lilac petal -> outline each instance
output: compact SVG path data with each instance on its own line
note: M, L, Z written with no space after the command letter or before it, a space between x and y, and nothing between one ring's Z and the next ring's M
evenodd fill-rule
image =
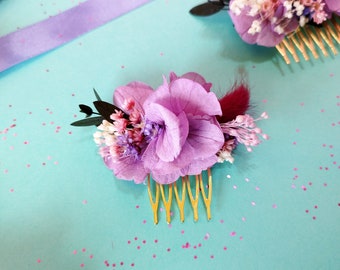
M340 15L340 1L338 0L325 0L326 5L328 9L330 12L334 12Z
M142 160L146 169L153 172L151 173L153 174L161 175L170 174L174 172L174 171L178 171L178 167L172 162L165 162L159 158L156 152L156 148L157 142L158 141L154 140L150 142L150 143L147 147L144 153L143 152Z
M157 103L160 104L176 114L178 114L183 111L190 114L199 115L220 115L222 112L217 98L215 94L211 92L207 93L207 91L199 84L193 81L183 78L178 78L169 84L165 81L144 103L144 108L148 106L153 103Z
M211 92L207 93L206 89L205 89L199 84L193 81L184 78L180 78L170 83L171 101L171 106L174 111L184 111L187 113L195 115L221 115L221 109L217 98L215 94Z
M166 175L160 174L161 175L156 174L152 174L153 179L158 183L161 184L170 184L176 181L182 176L184 176L185 175L181 175L179 168L176 172L169 174L164 174Z
M197 115L220 115L222 112L217 98L215 94L211 92L207 93L207 91L199 84L193 81L184 78L180 78L170 83L170 91L171 97L170 104L167 104L171 110L178 113L183 111L190 114Z
M128 181L134 180L134 182L138 184L144 182L145 179L147 175L147 172L143 165L142 161L138 160L137 161L132 157L127 157L121 158L118 162L113 160L112 156L108 155L104 157L104 162L109 169L113 170L114 173L117 178L125 180L130 180Z
M125 86L118 87L115 91L114 94L114 104L121 109L126 99L133 99L135 102L135 108L140 111L143 111L142 105L147 98L154 92L152 88L146 84L145 84L141 82L132 82Z
M196 159L188 166L182 172L186 174L187 175L197 175L202 173L202 171L206 170L214 165L217 161L217 156L215 155L213 155L204 159Z
M250 44L255 44L256 42L257 34L253 35L248 34L248 31L251 26L253 21L259 17L257 16L253 17L247 16L247 12L250 10L246 8L238 15L234 14L232 11L228 11L234 25L236 31L244 41Z
M219 126L219 125L209 120L205 120L198 118L193 118L189 119L190 130L187 141L196 151L200 157L204 158L217 153L222 146L224 142L224 136L222 131Z
M273 31L272 26L269 22L265 22L267 23L262 23L262 29L260 33L258 34L256 42L258 45L268 47L274 47L278 44L284 39L285 35L286 34L279 34Z
M178 78L179 77L175 74L177 73L171 72L170 71L169 78L170 82L171 82Z
M207 82L206 82L205 78L199 74L195 72L190 72L186 73L179 77L173 72L171 72L169 78L170 78L170 82L172 82L177 79L180 78L185 78L193 81L198 83L209 93L212 86L212 84Z
M156 153L159 158L164 161L169 162L173 161L179 154L182 146L187 138L189 126L188 121L186 116L183 112L177 116L167 109L162 106L158 104L151 104L146 108L145 115L146 119L156 123L164 125L164 129L162 133L157 137Z

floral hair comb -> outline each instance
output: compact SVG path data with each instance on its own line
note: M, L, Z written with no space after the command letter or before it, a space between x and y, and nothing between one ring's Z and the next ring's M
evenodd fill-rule
M325 57L329 55L329 49L335 56L338 52L336 46L340 43L340 0L231 0L225 1L221 0L217 1L210 1L204 4L194 7L190 12L195 15L205 16L213 14L219 11L225 7L229 9L229 14L239 35L245 42L262 46L271 47L275 47L282 56L288 65L291 61L289 55L292 56L295 62L300 62L299 51L307 62L310 58L308 50L316 60L319 58L319 49Z
M175 73L171 73L168 82L165 77L163 84L154 90L149 86L141 82L132 82L124 86L118 87L114 92L113 99L115 105L102 101L95 90L96 100L94 105L98 112L94 112L91 107L83 104L79 105L81 112L86 113L86 118L71 124L75 126L83 126L96 125L98 130L94 134L94 140L99 147L99 152L108 168L113 171L116 177L125 180L132 180L137 184L147 182L148 193L154 217L154 223L158 224L158 215L159 203L162 199L166 212L166 221L170 224L172 202L176 201L179 209L181 222L184 221L184 207L187 193L194 212L194 221L198 220L198 210L199 194L201 193L206 210L207 218L211 218L210 207L212 196L212 177L211 168L217 163L227 161L233 163L232 152L238 144L244 144L248 151L261 142L259 137L268 138L255 123L258 119L267 119L267 114L263 113L260 118L254 119L246 113L249 106L249 91L244 79L235 84L230 92L219 99L211 90L212 84L205 81L202 76L194 72L190 72L178 77ZM91 117L94 113L98 116Z

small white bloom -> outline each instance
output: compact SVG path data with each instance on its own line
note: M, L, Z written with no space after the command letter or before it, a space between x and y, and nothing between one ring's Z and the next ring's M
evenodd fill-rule
M285 1L284 0L283 5L287 11L290 11L292 8L292 2L294 1Z
M299 25L302 27L304 27L307 22L308 22L308 18L305 16L300 16L299 21Z
M277 25L274 29L275 32L279 34L283 34L284 33L284 29L281 25Z
M293 5L294 5L296 14L297 16L301 16L302 15L305 8L304 5L300 4L299 1L295 1Z
M249 28L248 33L253 35L260 32L262 30L261 26L261 22L258 20L254 20L252 23L251 27Z
M222 151L222 150L218 152L218 162L220 163L224 163L222 162L227 161L231 163L235 162L234 161L234 159L231 154L231 153L227 151Z
M291 11L287 11L284 13L284 17L285 17L289 19L291 19L293 16L293 12Z

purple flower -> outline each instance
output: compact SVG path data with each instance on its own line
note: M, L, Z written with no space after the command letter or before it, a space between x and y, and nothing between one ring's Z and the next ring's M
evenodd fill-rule
M282 41L285 36L295 30L299 26L299 22L295 18L291 19L284 16L285 11L286 11L281 1L264 1L259 7L257 3L248 4L242 3L245 1L233 0L230 3L230 9L229 13L237 32L244 41L250 44L256 44L268 47L273 47Z
M162 184L168 184L174 182L181 176L199 174L213 165L217 162L217 153L224 144L224 136L215 116L222 114L219 102L215 94L210 92L211 84L206 82L203 77L196 73L191 72L179 77L174 73L170 73L170 82L165 81L155 92L150 86L140 82L134 82L116 89L114 93L114 104L130 116L124 130L118 124L103 123L99 128L104 131L98 135L99 140L102 145L101 154L107 167L111 169L118 178L129 180L133 180L137 183L142 183L150 172L155 181ZM112 117L116 122L122 114L115 113Z
M137 183L142 183L149 172L144 166L142 159L143 150L143 139L142 131L137 130L135 129L118 136L113 136L111 131L108 136L108 141L114 140L111 146L101 147L101 154L106 165L109 169L113 170L116 177L126 180L133 180ZM118 87L114 93L114 104L123 111L127 101L134 101L134 112L129 115L135 116L136 112L137 112L143 116L144 112L142 105L144 101L153 91L152 87L140 82L134 82L124 86ZM123 148L124 152L120 153Z
M224 142L224 137L215 116L221 114L221 109L217 98L214 93L206 91L210 88L202 77L197 74L191 73L178 78L175 74L171 74L171 79L169 84L165 79L162 85L146 99L143 105L146 119L151 122L162 128L157 137L151 140L144 153L142 158L145 168L151 172L153 177L158 183L167 184L174 182L181 176L199 174L217 162L217 158L216 154L222 146Z

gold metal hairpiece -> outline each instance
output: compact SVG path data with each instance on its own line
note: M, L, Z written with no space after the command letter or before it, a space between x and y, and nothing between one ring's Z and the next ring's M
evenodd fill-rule
M309 61L310 58L308 52L309 51L315 59L319 58L318 50L320 50L325 57L329 56L329 51L331 51L333 55L337 55L340 42L340 17L334 15L333 17L325 22L319 27L308 25L301 27L296 31L292 34L288 36L280 43L276 47L276 48L282 56L287 64L291 64L289 53L293 58L296 63L300 61L298 54L299 51L302 55L305 61Z
M185 176L176 182L172 184L166 185L162 185L154 182L154 187L153 189L150 174L148 177L147 182L148 194L154 218L154 223L158 225L158 216L159 204L162 199L165 210L166 216L166 222L169 223L171 222L171 212L172 202L175 201L179 210L181 223L185 221L185 214L184 212L186 197L188 195L190 203L193 209L194 221L198 221L198 206L200 195L201 194L203 202L205 206L208 221L211 219L211 212L210 208L212 197L212 178L211 171L209 168L206 175L208 180L204 181L205 174L201 173L200 175L193 176L193 188L190 180L190 176ZM181 186L179 188L178 183L181 182ZM203 183L206 182L206 185ZM175 200L172 198L175 197Z

